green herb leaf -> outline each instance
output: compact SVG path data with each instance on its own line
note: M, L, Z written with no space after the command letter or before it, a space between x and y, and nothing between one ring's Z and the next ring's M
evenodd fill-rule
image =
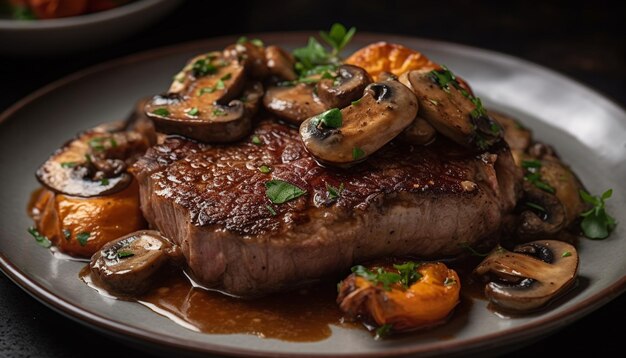
M394 268L398 270L401 277L400 281L405 288L409 288L413 284L419 280L423 276L415 270L420 266L420 263L409 261L402 264L393 264Z
M104 146L104 140L107 138L101 137L95 137L90 139L89 138L88 144L93 150L98 151L102 151L105 149Z
M232 74L230 73L228 73L226 74L220 78L220 80L225 81L229 80L230 78L231 80Z
M212 112L213 115L216 116L225 116L228 114L225 111L219 108L215 108Z
M442 70L433 70L429 73L429 77L430 77L432 81L439 85L444 91L449 91L449 85L451 84L458 88L458 83L455 76L446 66L442 66Z
M211 74L213 74L217 71L217 67L212 64L210 58L204 58L198 60L194 62L191 69L193 76L197 78Z
M522 163L522 167L527 169L532 168L533 168L537 169L542 167L542 165L540 161L538 160L523 160Z
M456 279L450 277L446 277L444 281L444 286L448 286L453 285L457 283Z
M257 38L249 40L248 39L247 37L243 36L237 40L237 44L242 44L246 42L249 42L254 45L258 47L263 47L264 45L265 44L261 40Z
M63 162L60 164L62 168L72 168L79 164L76 162Z
M339 198L344 189L344 185L342 182L339 187L334 187L326 183L326 187L328 195L328 199L330 200L334 200Z
M374 339L379 340L389 336L393 327L392 324L384 324L376 329Z
M189 116L197 116L199 113L199 111L197 107L194 107L187 109L186 112Z
M561 257L570 257L572 255L571 252L567 251L566 251L562 253Z
M266 194L272 203L277 204L281 204L286 202L297 198L307 193L306 191L288 182L281 180L270 180L265 183L266 190Z
M109 185L110 182L108 178L102 178L100 181L100 185L104 186Z
M158 108L152 111L152 113L156 115L166 117L164 116L169 116L170 114L169 110L165 108Z
M263 144L263 143L260 138L256 135L253 135L251 139L251 142L256 145L260 145L259 146Z
M261 165L259 168L259 171L264 174L267 174L271 172L271 168L269 166L265 165Z
M351 102L352 103L350 104L355 106L361 103L362 99L363 98L360 98L356 100Z
M16 6L12 6L12 17L16 20L35 20L37 19L34 13L28 6L22 5L18 5Z
M76 238L77 240L81 246L85 246L86 245L89 238L90 238L91 234L90 232L82 232L78 234L77 233Z
M580 189L580 193L582 200L594 206L589 210L580 215L584 218L581 222L581 228L585 236L591 239L605 239L617 225L617 221L605 211L605 200L609 199L612 195L612 189L609 189L600 196L593 196L585 191Z
M341 127L342 123L342 115L341 111L337 108L332 108L316 116L311 119L314 125L317 126L322 125L328 128L337 128Z
M337 56L341 51L350 41L356 32L356 28L353 27L346 31L346 28L342 24L336 23L331 26L330 32L320 32L320 35L333 49L332 55Z
M117 257L120 259L122 259L134 256L135 255L132 251L126 250L122 250L117 252Z
M365 153L362 149L358 147L354 147L352 152L352 156L354 160L357 160L361 158L365 155Z
M543 207L535 203L531 202L526 202L525 205L530 208L540 211L540 212L547 213L547 210Z
M489 255L489 252L485 253L481 253L477 251L467 243L462 243L458 245L465 249L473 256L481 257L485 257Z
M266 207L272 216L276 216L277 214L277 213L270 205L266 205Z
M50 240L45 236L41 235L38 230L34 227L30 227L29 229L28 227L28 231L35 239L37 244L45 248L49 248L52 244Z
M380 267L376 268L375 272L369 270L365 267L361 265L358 265L351 268L351 271L355 274L362 277L368 281L375 285L382 285L383 289L387 291L391 291L391 285L400 282L402 278L400 274L392 272L389 272Z
M203 87L205 88L201 88L198 92L199 97L200 96L207 93L212 93L216 91L215 87Z
M298 48L293 51L293 54L297 61L299 62L300 66L296 66L296 70L300 73L304 72L311 69L317 65L324 65L329 63L330 56L323 47L314 37L310 37L306 47Z
M218 90L223 90L225 88L225 84L223 80L221 79L220 79L216 82L215 89Z

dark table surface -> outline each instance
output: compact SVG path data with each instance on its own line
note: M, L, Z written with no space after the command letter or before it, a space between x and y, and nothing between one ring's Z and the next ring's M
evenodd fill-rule
M378 2L369 0L347 1L300 0L281 3L274 1L254 2L250 1L212 2L188 1L159 23L119 43L58 58L0 58L0 72L2 81L1 110L40 87L75 71L107 60L152 48L220 35L274 31L325 29L337 21L356 27L361 31L396 33L460 43L495 50L536 62L565 74L603 93L623 106L626 102L624 87L626 77L624 33L626 28L622 13L608 1L596 1L565 7L550 3L485 1L478 4L474 1L403 2L399 1ZM52 311L29 296L0 273L0 357L17 357L68 358L90 356L143 357L148 355L97 333ZM572 325L534 344L509 354L513 357L552 353L577 353L581 347L593 346L599 355L623 348L623 334L620 329L611 329L607 326L626 317L626 295L622 295L610 303Z

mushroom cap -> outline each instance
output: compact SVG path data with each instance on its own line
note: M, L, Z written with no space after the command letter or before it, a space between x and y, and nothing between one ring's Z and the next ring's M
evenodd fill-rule
M497 306L506 310L525 312L535 310L544 306L572 286L577 276L579 259L576 249L569 243L553 240L542 240L516 246L512 252L499 247L493 251L475 268L474 273L478 275L485 275L490 274L500 279L489 282L485 287L485 294L488 299Z
M417 113L417 102L414 94L407 87L396 81L384 81L366 86L363 97L355 103L341 110L342 124L339 128L329 128L323 125L318 117L312 117L304 121L300 127L300 134L306 149L321 162L325 164L343 166L354 164L364 160L394 138L412 123Z
M236 48L224 52L230 55L211 53L193 58L175 78L167 94L154 96L145 106L145 113L154 123L157 130L164 133L182 135L199 141L219 143L231 142L241 139L251 131L251 114L239 99L245 91L256 84L246 84L246 75L253 63L250 59L243 62L236 56L229 53L236 52Z
M316 86L317 94L321 101L325 104L327 108L343 108L349 105L353 101L361 97L367 85L373 81L365 70L359 67L351 65L342 65L337 68L337 77L334 79L321 79Z
M430 123L438 132L459 144L471 149L484 149L500 140L502 136L502 130L499 124L486 115L475 118L471 115L476 106L468 96L472 94L459 84L459 88L451 85L445 90L433 81L429 72L419 71L411 71L398 79L414 91L420 106L419 115Z
M282 119L294 124L299 125L306 119L321 113L327 109L326 107L314 93L314 86L302 83L294 86L280 87L282 86L275 86L268 88L263 97L263 104L268 111Z
M155 274L172 258L180 255L180 251L157 231L141 230L127 235L106 244L92 256L90 266L91 272L96 275L105 286L119 293L139 293L145 291L153 282Z

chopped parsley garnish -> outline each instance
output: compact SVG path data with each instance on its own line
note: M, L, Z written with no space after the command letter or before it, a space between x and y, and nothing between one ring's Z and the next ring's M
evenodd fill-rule
M360 98L356 100L351 102L351 105L355 105L355 106L361 103L362 99L363 98Z
M444 65L441 70L432 70L429 74L431 80L439 85L444 91L449 92L449 85L452 84L455 88L459 88L459 85L454 74Z
M357 160L361 158L365 155L365 153L362 149L358 147L354 147L352 151L352 156L354 160Z
M237 40L237 44L242 44L246 42L249 42L254 45L258 47L263 47L264 45L265 44L261 40L257 38L248 40L248 38L244 36L242 36Z
M561 257L570 257L572 255L571 252L567 251L566 251L562 253Z
M187 109L186 112L189 116L198 116L199 113L199 109L197 107L194 107Z
M341 111L337 108L332 108L312 118L313 124L316 126L322 125L327 128L337 128L341 127L342 123L342 115Z
M377 328L375 332L375 336L374 339L379 340L388 336L389 336L393 327L391 324L383 324L383 325Z
M207 93L212 93L216 91L215 87L203 87L205 88L201 88L198 92L199 97L200 96Z
M609 199L612 195L612 189L609 189L600 196L594 196L583 190L579 192L582 199L587 203L593 205L592 209L582 213L581 216L583 219L581 223L581 228L585 236L591 239L603 239L609 236L612 230L616 227L617 223L615 219L606 212L605 205L605 200Z
M342 183L337 187L332 186L327 183L326 182L326 187L328 195L328 199L330 200L334 200L338 199L341 195L344 189L344 184Z
M168 110L165 108L158 108L154 110L153 109L152 113L159 116L169 116L170 114L169 110Z
M444 286L448 286L453 285L457 283L456 279L450 277L446 277L444 281Z
M297 198L307 193L306 191L288 182L281 180L270 180L265 183L266 191L266 195L270 200L274 204L281 204L286 202Z
M211 64L211 60L207 58L203 58L198 60L193 63L191 71L194 77L200 77L215 73L217 71L217 67Z
M95 138L91 138L88 142L88 144L93 150L98 151L102 151L105 149L104 146L104 140L107 138L101 137L93 137Z
M539 160L523 160L521 164L523 168L525 168L527 173L524 177L524 179L532 184L536 187L546 192L553 194L556 192L556 189L544 181L543 182L539 169L543 166Z
M12 17L17 20L36 20L37 18L32 10L27 6L22 5L18 5L16 6L12 6Z
M215 89L218 90L223 90L225 88L225 84L223 80L221 79L220 79L216 82L215 87Z
M60 164L62 168L72 168L79 164L76 162L63 162Z
M225 81L229 80L230 78L231 80L232 74L230 73L228 73L226 74L220 78L220 80Z
M126 250L122 250L117 252L117 257L120 259L122 259L134 256L135 255L132 251Z
M78 234L77 233L76 238L77 240L81 246L85 246L86 245L88 240L91 235L91 233L89 232L82 232Z
M543 207L535 203L530 202L526 202L525 205L530 208L537 210L543 213L547 213L547 210Z
M215 108L212 112L214 116L226 116L227 114L227 112L221 109L217 108Z
M420 279L423 276L418 272L416 270L421 264L416 262L408 261L402 264L394 264L393 267L398 270L401 277L400 282L406 288L408 288Z
M265 165L261 165L259 168L259 171L264 174L267 174L271 172L271 168L269 166Z
M372 271L361 265L358 265L351 268L351 271L358 276L362 277L368 281L375 285L382 285L383 289L387 291L391 291L391 285L400 282L402 277L399 273L389 272L380 267L376 268L376 271Z
M71 231L68 229L63 229L63 234L65 239L68 240L71 238Z
M31 228L28 228L28 232L35 238L37 244L45 248L49 248L51 245L51 241L45 236L41 235L37 229L33 227L29 227Z
M108 178L102 178L100 181L100 185L104 186L109 185L110 182Z
M277 214L277 213L270 205L266 205L266 207L272 216L276 216Z
M489 255L489 252L485 253L481 253L477 251L467 243L462 243L458 245L465 249L473 256L481 257L485 257Z
M251 139L251 142L256 145L261 145L263 144L261 140L257 135L253 135Z

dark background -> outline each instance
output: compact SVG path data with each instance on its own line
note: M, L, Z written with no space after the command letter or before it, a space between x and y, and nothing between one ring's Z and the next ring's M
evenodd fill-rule
M281 2L261 1L188 1L157 24L116 44L59 58L0 58L1 89L0 111L41 86L83 68L111 59L149 49L213 36L256 32L328 29L333 22L341 22L360 31L395 33L460 43L507 53L538 63L567 75L603 93L624 107L626 100L624 86L626 77L624 36L626 25L621 6L596 0L574 5L570 2L492 1L373 1L369 0L347 1L302 0ZM144 356L137 351L98 334L51 311L24 293L4 276L0 274L0 357L109 357ZM622 296L582 320L539 342L509 355L515 357L551 353L565 354L578 352L580 348L592 345L599 356L623 348L623 334L621 329L611 329L607 326L619 327L626 314L626 294Z

